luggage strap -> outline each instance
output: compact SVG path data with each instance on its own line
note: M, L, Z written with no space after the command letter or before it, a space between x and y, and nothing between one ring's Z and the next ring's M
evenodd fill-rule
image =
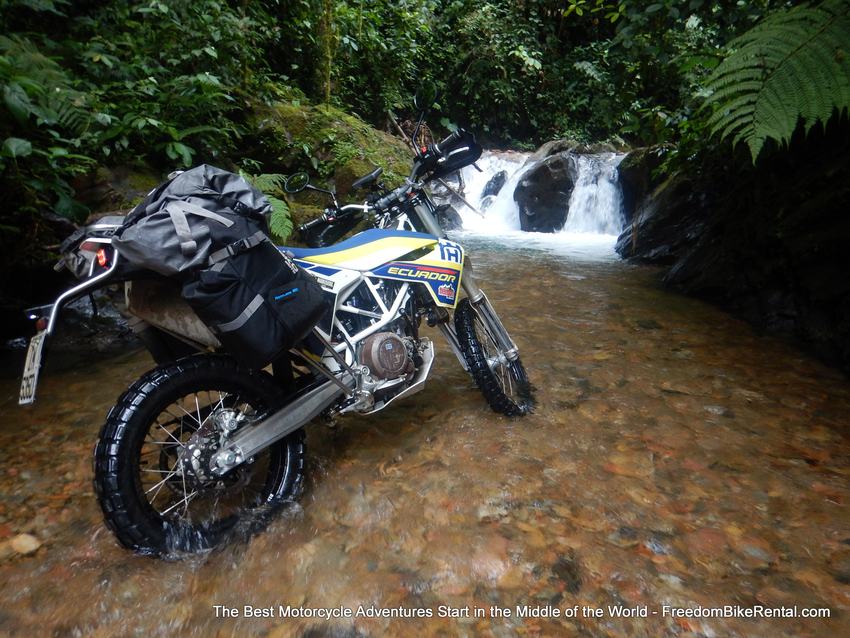
M226 227L232 226L235 222L223 216L186 201L172 201L164 208L169 215L180 243L181 254L185 257L190 257L197 252L197 242L193 239L187 217L187 213L217 221Z
M208 261L209 265L213 265L230 257L237 255L258 245L267 240L266 234L262 231L258 231L248 237L239 240L227 245L227 246L210 254Z
M252 300L244 310L234 319L228 322L216 325L213 332L219 333L235 331L242 327L264 303L264 298L258 294Z

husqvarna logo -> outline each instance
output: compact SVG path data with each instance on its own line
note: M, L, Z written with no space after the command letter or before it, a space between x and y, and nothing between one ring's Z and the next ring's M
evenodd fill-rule
M441 260L456 263L462 263L462 250L460 245L444 240L439 243L441 258Z

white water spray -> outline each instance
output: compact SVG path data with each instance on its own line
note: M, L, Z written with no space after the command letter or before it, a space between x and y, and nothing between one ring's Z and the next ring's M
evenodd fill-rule
M528 154L505 151L486 151L477 163L481 172L470 166L463 169L466 198L484 214L480 215L459 204L458 210L463 220L465 230L491 235L520 230L519 210L513 196L516 188L523 176L534 164L528 162ZM570 234L583 233L607 235L618 235L622 229L622 193L618 182L617 167L625 155L613 153L574 155L577 171L576 181L570 198L564 227L557 234ZM505 171L508 178L496 195L482 196L485 186L499 171Z
M612 153L590 155L577 155L577 178L570 199L566 221L561 233L589 233L609 235L617 235L621 232L623 223L622 204L622 194L618 180L617 167L625 155Z

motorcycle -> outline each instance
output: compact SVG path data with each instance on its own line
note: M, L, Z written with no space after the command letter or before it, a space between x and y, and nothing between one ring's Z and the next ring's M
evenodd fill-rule
M532 410L532 390L518 350L474 276L471 261L461 245L447 238L434 217L436 207L427 190L428 182L475 161L481 152L472 135L461 129L440 142L417 150L410 175L403 185L388 192L379 185L377 171L356 181L355 186L372 190L365 203L340 206L331 192L333 203L320 218L302 226L302 231L367 217L374 227L332 246L320 248L279 247L316 279L329 301L329 309L309 336L272 364L271 371L245 369L218 348L215 339L191 312L174 301L168 312L151 312L152 300L164 300L165 283L121 270L121 255L109 241L121 218L87 228L67 242L64 263L85 280L62 294L39 322L40 332L31 340L21 390L21 403L33 402L45 343L64 304L99 287L125 279L129 312L140 320L141 334L159 365L131 385L111 410L100 432L94 455L95 488L106 522L121 544L140 553L158 556L213 548L238 531L250 533L265 526L271 515L300 494L304 476L304 427L319 417L375 413L423 389L435 358L435 343L421 332L422 322L438 329L495 412L520 417ZM286 191L317 190L304 172L286 179Z

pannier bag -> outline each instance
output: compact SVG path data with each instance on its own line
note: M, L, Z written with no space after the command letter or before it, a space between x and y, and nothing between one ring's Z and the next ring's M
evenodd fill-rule
M312 277L279 251L268 238L268 216L272 208L265 196L239 176L208 165L203 165L180 174L152 191L127 217L125 223L113 236L112 243L129 263L177 280L182 284L182 296L230 354L242 363L254 369L262 368L305 336L321 317L326 307L320 286Z
M216 336L226 350L246 366L256 369L263 367L304 337L319 320L327 307L321 288L310 274L302 270L283 254L267 239L255 246L222 259L199 273L198 277L183 286L183 297Z
M127 261L166 276L181 276L205 266L211 253L220 248L259 232L269 233L267 218L272 206L263 194L238 175L207 165L202 165L179 174L155 189L128 214L122 227L115 232L112 242Z

